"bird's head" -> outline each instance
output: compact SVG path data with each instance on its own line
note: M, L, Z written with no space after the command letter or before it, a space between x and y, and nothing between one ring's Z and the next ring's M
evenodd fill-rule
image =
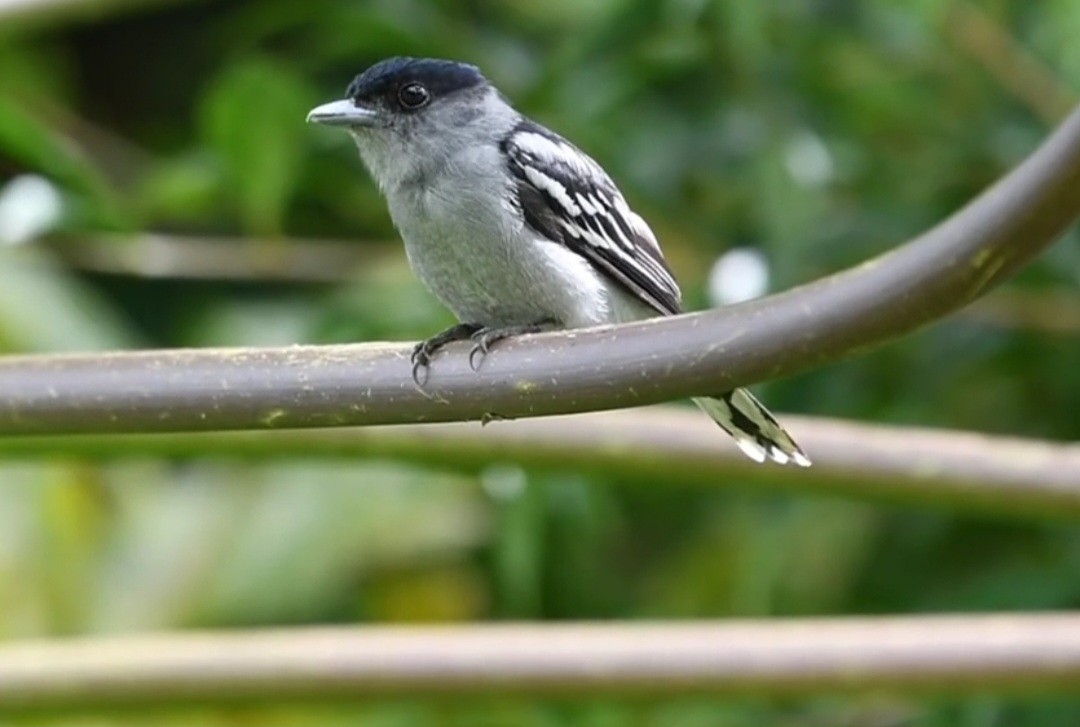
M307 115L308 122L344 128L354 137L363 159L381 186L392 185L427 164L439 162L457 149L489 131L489 127L497 126L504 104L476 66L449 60L395 57L377 63L358 75L347 88L345 98L318 106Z

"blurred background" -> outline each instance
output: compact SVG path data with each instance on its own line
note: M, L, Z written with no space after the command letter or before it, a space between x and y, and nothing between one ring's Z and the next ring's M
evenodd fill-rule
M0 353L417 339L453 322L409 273L382 202L344 134L304 125L310 107L342 95L353 75L388 54L442 56L475 62L524 111L570 138L604 164L659 236L692 309L785 289L876 255L943 218L1023 158L1070 108L1080 88L1080 5L1072 0L747 2L699 0L124 0L0 0ZM301 624L873 614L1080 608L1080 532L1072 526L827 498L765 494L736 481L705 490L670 481L627 481L562 469L525 470L506 460L468 473L398 460L247 462L196 457L182 460L0 461L0 639L154 630ZM849 362L756 388L773 410L1068 440L1080 439L1080 247L1075 230L1003 290L946 322ZM786 702L697 698L650 703L604 699L563 704L527 700L232 710L120 719L125 724L470 725L1076 725L1080 706L1058 699L969 698L914 700L881 695ZM63 724L114 724L104 717Z

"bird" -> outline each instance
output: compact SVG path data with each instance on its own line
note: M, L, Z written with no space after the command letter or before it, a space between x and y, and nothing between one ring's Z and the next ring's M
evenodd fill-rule
M681 294L654 234L642 217L633 211L609 175L596 161L554 131L519 113L474 64L434 58L391 57L373 64L353 79L343 97L312 109L307 122L342 128L351 135L363 163L383 195L413 271L438 300L455 315L459 323L415 345L411 359L417 384L439 350L454 341L472 340L469 363L475 368L496 342L516 335L632 321L682 313ZM733 439L743 453L755 461L810 466L809 458L765 406L744 388L693 399Z

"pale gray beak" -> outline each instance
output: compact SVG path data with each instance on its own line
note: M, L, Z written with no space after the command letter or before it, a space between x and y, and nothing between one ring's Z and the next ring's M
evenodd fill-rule
M377 125L380 117L378 112L368 108L355 105L351 99L343 99L321 105L311 110L307 116L307 122L333 126L357 126L368 127Z

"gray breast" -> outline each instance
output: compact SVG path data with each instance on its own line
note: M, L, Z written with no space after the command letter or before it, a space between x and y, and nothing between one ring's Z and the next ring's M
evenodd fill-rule
M501 168L496 149L485 149L464 157L415 183L400 188L388 195L391 214L403 238L411 267L432 293L462 321L498 326L530 323L551 317L568 327L604 322L607 317L606 285L587 263L557 244L543 239L525 225L521 215L509 202L508 177L482 172Z

